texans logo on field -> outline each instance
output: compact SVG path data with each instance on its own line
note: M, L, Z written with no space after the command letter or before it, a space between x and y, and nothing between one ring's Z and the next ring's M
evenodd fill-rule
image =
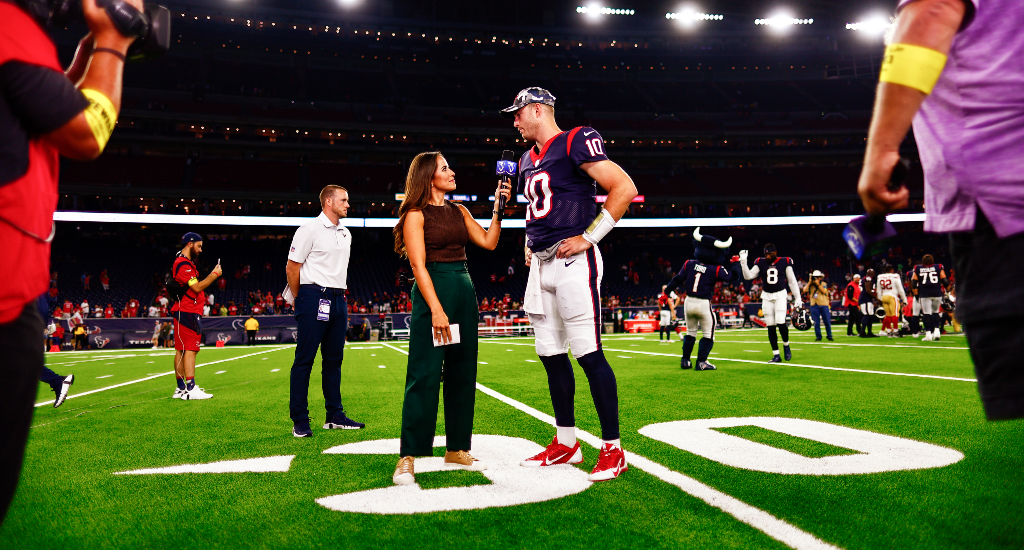
M230 341L232 337L230 336L232 335L226 335L222 333L218 333L217 338L218 341L221 341L226 343Z
M100 348L104 348L109 342L109 338L102 338L98 336L94 337L94 343L96 347Z
M244 328L244 321L240 319L236 319L232 321L232 328L236 330L243 330Z

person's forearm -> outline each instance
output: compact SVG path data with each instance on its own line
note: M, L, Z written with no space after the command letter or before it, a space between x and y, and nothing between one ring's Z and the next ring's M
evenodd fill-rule
M608 190L608 195L603 207L613 218L617 222L622 218L634 198L637 196L638 192L632 180L624 171L620 171L619 175L615 182L610 185L601 185Z
M492 216L491 223L485 233L483 245L480 247L489 250L494 250L496 247L499 240L501 229L501 221L499 217L499 213L495 212Z
M293 299L297 297L299 291L300 281L300 271L301 267L293 267L290 265L286 267L286 275L287 283L292 293ZM301 263L296 265L301 266Z
M207 277L193 285L190 286L190 288L197 293L203 291L211 285L218 277L215 273L211 272Z
M100 92L110 100L116 111L120 112L121 104L124 61L109 52L94 52L88 63L88 67L78 87L82 89L91 89ZM124 54L128 51L122 41L107 40L102 38L95 38L94 43L96 48L108 48Z
M420 293L423 297L431 311L434 312L443 309L438 298L430 276L424 265L412 265L413 274L416 280L416 285Z

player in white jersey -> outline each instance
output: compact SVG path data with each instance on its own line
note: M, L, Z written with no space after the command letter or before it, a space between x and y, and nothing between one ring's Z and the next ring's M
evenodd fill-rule
M793 262L791 258L778 256L775 245L768 243L764 248L765 256L755 260L754 267L748 268L746 263L748 251L742 250L738 253L743 277L748 280L754 279L763 273L762 309L774 357L769 362L777 363L781 361L778 346L778 331L782 336L785 358L788 361L792 359L788 338L788 328L786 324L787 302L787 284L794 297L794 309L802 308L802 302L800 288L793 269Z
M614 374L603 353L600 340L601 325L599 289L603 273L603 262L597 245L623 215L638 191L629 176L605 155L603 139L595 129L582 126L563 133L554 121L554 96L545 89L532 87L520 91L512 106L502 111L532 146L519 161L519 188L528 200L526 216L526 265L531 267L523 304L536 335L535 348L546 370L556 423L556 436L546 450L520 463L528 468L582 462L582 452L576 439L574 408L575 380L568 354L569 348L587 377L601 426L603 443L598 461L589 478L592 482L614 479L628 468L620 443L617 388ZM609 193L603 207L599 209L595 200L597 184Z
M876 294L881 298L885 314L882 333L894 338L899 335L899 309L901 305L907 302L906 296L900 275L895 272L895 267L889 265L885 273L879 275L876 284Z

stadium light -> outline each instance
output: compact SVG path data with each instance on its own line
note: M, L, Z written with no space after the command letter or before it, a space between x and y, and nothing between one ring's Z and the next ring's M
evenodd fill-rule
M635 15L635 10L633 9L613 8L600 6L595 4L587 6L581 6L576 8L577 13L594 18L601 15Z
M351 8L356 6L361 3L361 0L338 0L338 2L342 7L347 8Z
M876 38L881 36L892 26L892 22L891 18L881 15L874 15L864 18L858 22L846 24L846 30L860 31L863 36L867 38Z
M677 21L680 25L688 27L693 26L696 22L703 21L720 21L724 19L724 15L703 13L698 9L691 6L683 6L676 12L665 13L666 19Z
M779 12L769 17L755 20L755 25L760 25L767 26L772 30L776 32L785 32L797 25L810 25L815 21L811 18L803 19L794 17L789 12Z

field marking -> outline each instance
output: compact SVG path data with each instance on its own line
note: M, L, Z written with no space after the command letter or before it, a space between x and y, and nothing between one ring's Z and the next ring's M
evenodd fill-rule
M895 344L888 345L882 344L872 344L862 343L854 344L831 342L798 342L802 345L835 346L858 347L893 348L927 349L944 350L969 350L969 347L939 346L928 346L924 345L920 346L915 345ZM768 341L731 340L716 338L715 342L726 343L741 343L764 344Z
M102 375L104 376L99 376L95 378L97 379L102 379L111 377L114 375Z
M228 372L226 371L218 371L213 374L222 374Z
M279 369L273 369L269 372L278 372L281 370Z
M899 376L949 380L971 382L977 382L973 379L933 375L917 374L844 368L801 364L786 362L777 365L796 367L839 371ZM642 351L638 350L626 350L607 348L603 348L604 351L631 353L679 358L682 357L681 354L674 354ZM758 364L768 364L768 361L741 359L737 359L722 357L715 357L718 360ZM504 344L511 345L527 346L530 344L508 343ZM718 355L718 352L711 352L712 355ZM481 342L487 342L482 339Z
M627 451L628 461L631 465L681 489L685 492L753 527L795 549L829 549L838 550L838 548L764 511L750 505L687 476L669 469L640 455ZM527 414L551 426L555 426L555 418L496 391L477 383L478 390ZM603 441L586 431L576 428L577 438L600 450ZM406 351L393 348L407 355Z
M175 370L163 373L106 387L67 396L67 400L104 391L137 383L146 381L164 376L175 374ZM286 349L285 347L278 347L276 348L230 358L214 361L195 366L196 368L235 360L239 359ZM53 404L55 400L50 400L34 404L35 407L39 407Z

